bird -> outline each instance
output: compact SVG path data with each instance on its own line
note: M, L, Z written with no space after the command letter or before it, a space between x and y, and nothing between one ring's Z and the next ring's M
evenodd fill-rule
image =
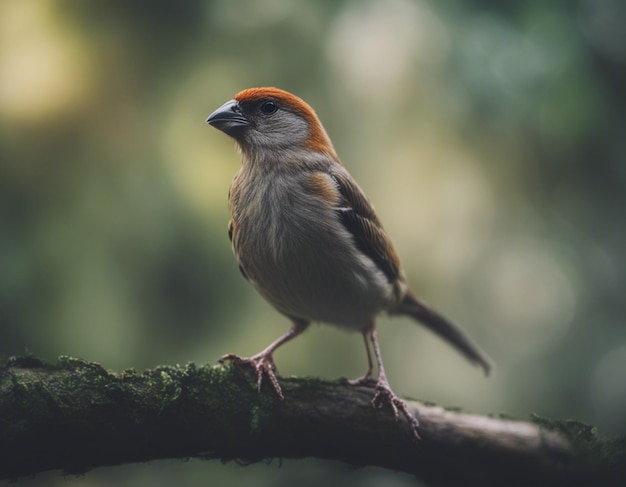
M371 404L377 408L390 407L397 422L400 411L408 422L413 436L419 440L419 421L406 402L394 393L386 376L374 320L382 313L409 316L445 340L488 375L493 363L462 330L428 305L411 290L392 242L368 198L340 160L330 138L312 107L296 95L275 87L258 87L242 90L208 116L205 122L232 138L241 156L241 165L230 186L228 236L241 273L264 299L292 322L291 328L259 353L249 357L227 354L219 362L235 362L253 367L259 393L265 376L280 399L284 399L273 356L278 348L302 334L314 321L361 333L365 344L368 366L364 375L349 382L354 385L376 385ZM370 344L373 349L378 373L374 378Z

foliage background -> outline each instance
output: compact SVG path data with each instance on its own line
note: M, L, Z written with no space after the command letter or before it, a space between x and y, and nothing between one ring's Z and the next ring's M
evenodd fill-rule
M574 418L597 425L600 435L626 434L626 299L626 116L626 7L618 0L496 2L488 0L437 2L422 0L309 1L267 0L196 1L77 0L6 0L0 6L0 353L6 356L28 352L53 360L60 354L80 356L114 369L153 367L162 363L213 362L224 352L255 353L289 326L238 274L226 234L228 185L240 162L230 139L203 123L208 114L242 88L272 84L297 93L315 107L345 163L367 192L397 246L412 285L428 301L461 324L497 362L496 374L487 380L440 341L406 320L381 318L379 328L388 375L398 393L478 412ZM308 461L241 467L210 462L167 462L95 470L82 478L63 479L55 472L19 482L24 485L206 485L414 485L413 478L375 469L353 470L326 462ZM366 365L360 337L317 326L276 355L281 373L331 378L360 375Z

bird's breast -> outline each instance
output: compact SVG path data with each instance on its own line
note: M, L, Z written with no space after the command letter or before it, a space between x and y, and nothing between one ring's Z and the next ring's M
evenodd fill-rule
M305 191L305 182L298 178L259 178L251 185L236 177L231 188L230 207L233 222L232 243L234 252L246 275L261 295L283 313L291 317L328 322L341 326L359 329L367 325L376 314L386 307L393 289L386 277L373 261L356 248L351 235L341 223L334 208L319 196Z

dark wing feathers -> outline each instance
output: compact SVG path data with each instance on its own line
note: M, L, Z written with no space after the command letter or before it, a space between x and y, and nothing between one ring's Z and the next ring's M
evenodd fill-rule
M391 242L380 223L373 208L361 190L347 175L333 171L328 173L335 183L341 195L341 200L336 210L345 228L353 235L355 243L359 250L375 262L391 283L399 277L399 260Z
M233 218L231 218L228 223L228 234L230 242L232 243L233 235L233 227L234 223L232 219Z

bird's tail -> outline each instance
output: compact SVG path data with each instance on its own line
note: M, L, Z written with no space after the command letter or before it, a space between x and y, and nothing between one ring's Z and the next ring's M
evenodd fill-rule
M410 316L421 323L451 344L471 362L483 368L486 375L488 375L492 367L492 362L470 339L467 335L462 332L458 327L430 308L409 292L398 306L393 312Z

